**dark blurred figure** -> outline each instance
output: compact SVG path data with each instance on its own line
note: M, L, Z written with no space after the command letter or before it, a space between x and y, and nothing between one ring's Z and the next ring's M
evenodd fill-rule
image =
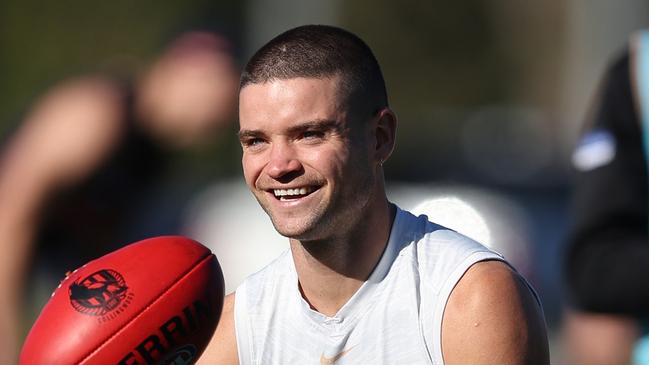
M188 32L177 38L147 70L130 82L104 75L90 75L64 81L54 87L34 104L23 123L4 147L0 167L0 364L15 363L16 351L20 345L23 298L30 273L54 275L52 290L64 273L125 244L153 235L177 234L181 231L183 207L193 193L212 180L222 167L201 170L200 155L225 153L227 146L213 146L220 136L234 134L234 119L238 81L238 69L229 43L225 38L209 32ZM223 160L237 160L229 156Z
M577 171L574 201L574 222L568 249L566 270L572 304L565 321L565 332L569 363L579 365L604 364L608 365L646 363L639 340L645 333L642 325L649 316L649 182L647 177L649 121L645 116L649 115L649 56L649 33L639 32L632 40L629 48L608 69L588 119L583 136L573 155L573 163Z

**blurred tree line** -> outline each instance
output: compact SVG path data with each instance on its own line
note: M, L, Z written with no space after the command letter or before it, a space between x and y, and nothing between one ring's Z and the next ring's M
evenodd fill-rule
M184 30L196 28L217 30L225 33L237 43L243 22L241 4L236 1L191 0L149 1L135 1L117 0L113 1L79 0L47 1L21 0L3 0L0 4L0 96L0 135L6 134L9 129L16 124L31 102L49 86L67 77L87 72L104 71L133 75L139 69L177 33Z
M383 67L393 107L401 117L400 141L409 141L399 147L392 163L387 166L389 177L408 180L423 180L464 174L466 170L461 158L452 162L446 157L461 154L463 126L476 109L493 105L506 106L516 105L544 111L550 124L554 122L551 113L556 109L562 29L562 2L556 0L533 4L523 4L515 1L471 0L459 2L403 0L398 2L388 1L355 0L351 1L331 1L340 25L357 33L371 45ZM251 0L245 1L173 0L164 2L115 0L111 2L71 0L55 2L40 2L32 0L4 0L0 4L0 135L5 136L19 121L31 102L49 86L67 76L98 70L108 70L129 75L136 73L174 34L192 27L207 28L226 32L242 50L248 46L243 43L246 33L254 29L247 18L251 7L263 5L279 11L298 4L297 0ZM412 170L410 162L414 156L427 165L425 170ZM290 19L291 25L303 23L302 19ZM501 154L521 154L515 150L505 150ZM276 22L286 22L286 18L276 17ZM305 22L317 21L317 14ZM275 34L266 34L263 39L270 39ZM277 28L285 29L290 26L281 24ZM550 134L558 127L550 125ZM248 56L239 52L242 61Z
M554 184L561 179L563 159L555 136L562 132L558 112L563 43L565 32L565 3L555 0L531 4L512 1L470 0L458 2L428 1L385 1L357 0L343 3L341 22L365 38L375 51L384 70L392 106L397 112L401 124L395 154L385 170L389 178L401 180L459 180L506 185L546 183ZM508 169L512 176L496 182L493 177ZM530 158L535 165L533 171L524 168ZM473 162L467 155L484 156ZM544 154L540 148L550 151Z

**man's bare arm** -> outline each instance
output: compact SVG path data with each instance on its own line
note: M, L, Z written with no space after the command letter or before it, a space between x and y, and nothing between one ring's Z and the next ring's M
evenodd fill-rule
M220 320L214 335L203 354L198 360L197 365L210 365L214 364L223 365L238 365L239 363L237 351L237 347L234 320L234 304L235 296L233 292L225 297L223 309Z
M468 270L452 292L444 314L442 328L442 347L445 364L497 364L502 365L535 364L549 364L549 355L546 328L542 311L534 296L522 277L503 262L496 261L488 261L475 264Z

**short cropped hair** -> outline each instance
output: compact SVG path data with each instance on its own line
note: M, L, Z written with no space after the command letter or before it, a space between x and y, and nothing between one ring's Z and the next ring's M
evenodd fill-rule
M243 70L240 82L240 90L249 85L301 77L312 78L341 77L342 90L349 97L359 96L373 108L387 107L388 103L385 82L378 62L368 45L356 35L338 27L323 25L305 25L286 31L270 41L254 54Z

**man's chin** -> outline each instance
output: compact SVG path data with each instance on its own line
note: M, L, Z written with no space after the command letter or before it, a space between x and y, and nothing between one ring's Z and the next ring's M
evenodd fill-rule
M279 234L290 239L299 240L309 239L313 230L311 226L303 224L288 224L284 222L277 222L273 221L274 228Z

